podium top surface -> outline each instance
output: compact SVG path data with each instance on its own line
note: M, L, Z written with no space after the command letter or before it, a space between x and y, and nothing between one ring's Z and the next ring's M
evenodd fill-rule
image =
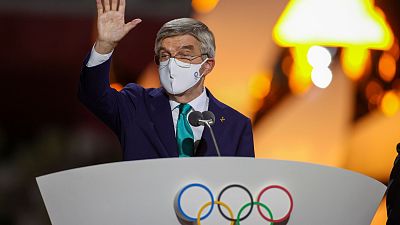
M205 185L216 198L224 187L234 184L240 184L255 196L265 187L274 186L284 187L290 194L293 201L293 207L287 224L306 225L369 224L383 196L386 189L385 185L373 179L358 173L342 169L313 164L279 160L227 157L203 157L201 158L176 158L122 162L98 165L63 171L38 177L37 181L51 221L53 225L74 224L118 224L122 225L141 224L180 224L176 210L176 202L177 194L186 186L193 183ZM210 217L201 222L205 224L230 224L221 215L215 206ZM270 224L262 218L257 210L253 210L248 218L240 224ZM288 208L287 198L276 204L271 204L276 207ZM276 208L271 211L279 217ZM232 209L237 215L238 208ZM234 201L229 203L234 206ZM209 200L205 198L204 203Z

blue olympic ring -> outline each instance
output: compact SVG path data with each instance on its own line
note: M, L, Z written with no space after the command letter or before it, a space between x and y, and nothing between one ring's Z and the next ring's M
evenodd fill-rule
M212 202L210 209L207 213L207 214L200 218L202 220L208 217L211 213L213 209L214 205L214 197L210 189L204 185L202 184L197 183L193 183L186 186L179 192L178 199L178 209L180 213L190 221L196 221L197 219L198 218L191 217L184 212L181 206L181 202L182 194L188 189L192 187L198 187L202 188L207 191L210 196L211 200L211 204Z

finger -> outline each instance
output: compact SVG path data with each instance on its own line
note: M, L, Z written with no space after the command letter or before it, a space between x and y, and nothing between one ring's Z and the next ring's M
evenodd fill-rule
M111 10L117 10L118 0L111 0Z
M107 12L111 10L110 5L110 0L104 0L104 12Z
M125 29L126 33L127 33L135 27L141 22L142 22L142 20L137 18L138 19L135 19L131 21L126 24L125 25Z
M120 0L120 1L118 9L119 12L124 12L125 10L125 4L126 6L125 0Z
M103 5L101 0L96 0L96 4L98 13L98 15L101 15L102 14L104 9L103 6Z

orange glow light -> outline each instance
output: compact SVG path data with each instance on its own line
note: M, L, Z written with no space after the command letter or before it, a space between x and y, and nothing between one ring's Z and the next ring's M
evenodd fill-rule
M265 72L261 72L252 76L249 82L249 87L251 95L252 96L257 99L262 99L266 97L269 94L271 85L272 75L269 74Z
M392 47L389 51L395 59L396 62L399 59L400 55L400 51L399 44L397 39L395 39L395 40Z
M387 116L392 116L396 114L399 110L400 106L400 100L397 94L393 91L390 91L386 92L382 99L381 105L380 107L382 112Z
M118 91L120 91L124 88L123 87L120 83L114 83L110 84L110 87Z
M385 52L381 55L378 66L379 70L379 74L382 79L387 82L388 82L392 81L396 73L396 61L394 57L390 54Z
M208 13L212 11L217 5L219 1L220 0L192 0L192 6L195 11L199 13Z
M365 94L370 104L377 105L382 97L383 93L383 89L382 87L377 81L373 80L371 81L370 81L366 87L365 92Z
M287 57L286 55L282 61L281 68L284 74L284 75L288 76L290 74L290 70L293 63L293 60L291 56L289 55L287 55Z

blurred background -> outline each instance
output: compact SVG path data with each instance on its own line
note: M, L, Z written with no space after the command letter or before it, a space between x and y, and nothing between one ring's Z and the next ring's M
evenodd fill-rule
M153 48L156 31L168 20L180 17L194 17L206 23L215 34L217 47L216 66L212 74L207 77L206 84L215 96L252 119L257 157L301 161L344 168L365 174L386 184L396 155L395 147L400 140L400 133L399 18L400 3L393 0L246 0L191 0L127 0L127 19L142 18L143 22L122 41L114 53L111 76L112 86L117 89L130 82L136 82L146 87L159 87L157 67L153 63ZM77 100L77 88L81 64L93 45L96 35L96 17L95 0L38 0L8 1L0 0L0 41L4 43L1 57L0 97L2 105L0 109L0 225L41 225L50 223L35 180L36 176L78 167L118 161L122 158L118 141L112 132L83 107ZM386 213L383 201L372 224L376 225L385 224Z

